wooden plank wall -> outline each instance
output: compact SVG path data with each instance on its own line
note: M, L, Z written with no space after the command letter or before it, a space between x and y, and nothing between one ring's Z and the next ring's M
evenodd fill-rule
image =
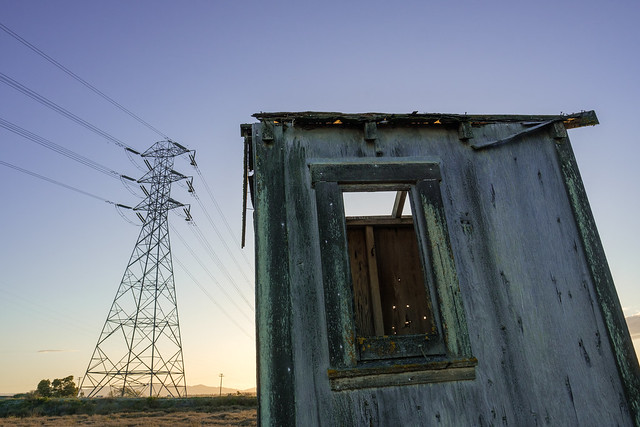
M363 130L327 128L305 129L277 126L267 148L259 138L254 140L257 189L256 223L258 290L257 296L261 419L265 425L282 419L280 425L410 426L567 425L634 425L614 356L564 182L553 137L544 129L512 142L476 150L458 139L457 129L433 128L378 129L376 144L365 143ZM306 164L309 158L375 158L377 149L383 157L430 157L439 162L442 175L441 190L474 355L478 360L475 380L332 392L326 371L330 367L324 297L315 195ZM474 140L500 140L523 129L519 123L506 123L474 128ZM277 165L269 165L265 157L278 154ZM259 135L262 125L256 124L253 133Z

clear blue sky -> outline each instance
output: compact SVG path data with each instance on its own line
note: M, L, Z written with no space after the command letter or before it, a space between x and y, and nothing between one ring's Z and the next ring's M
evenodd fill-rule
M595 109L602 124L569 132L625 314L640 313L640 230L634 217L640 211L637 116L639 93L640 4L636 1L448 2L412 1L295 2L197 1L0 1L0 22L181 144L197 150L198 165L236 236L241 233L242 141L238 125L252 122L251 113L262 111L414 112L555 114ZM33 390L40 379L83 375L140 229L126 222L110 204L0 166L2 206L0 221L0 393ZM243 299L253 300L251 287L227 254L232 252L246 274L251 278L252 242L242 255L224 226L218 226L232 251L226 249L210 226L204 212L182 187L174 186L174 198L193 205L193 215L244 296L240 296L179 216L170 217L177 231L210 268L214 281L193 258L179 237L171 236L175 256L220 305L215 305L182 268L174 266L188 384L218 385L218 373L224 373L226 386L245 388L256 386L252 312ZM150 146L160 137L102 99L0 30L0 71L140 151ZM133 178L142 174L120 148L0 82L0 117ZM119 182L0 128L0 159L114 202L133 205L139 200ZM194 182L208 213L220 225L220 217L198 176ZM188 175L197 175L186 161L177 161L176 169Z

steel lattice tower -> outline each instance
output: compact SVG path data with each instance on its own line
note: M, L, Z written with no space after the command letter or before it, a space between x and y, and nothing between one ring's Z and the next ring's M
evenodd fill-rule
M170 140L164 140L156 143L141 155L145 158L154 158L153 165L145 159L150 171L137 181L141 184L151 184L146 199L133 209L137 211L146 211L142 228L87 369L79 390L90 389L86 396L111 395L165 396L180 397L186 396L186 386L169 236L168 211L184 205L170 198L171 183L187 177L172 170L175 157L188 152L186 148Z

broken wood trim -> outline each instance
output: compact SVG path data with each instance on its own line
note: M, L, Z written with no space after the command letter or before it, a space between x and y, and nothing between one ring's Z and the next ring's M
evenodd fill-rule
M511 142L523 136L530 134L556 122L556 120L552 120L541 123L505 138L497 140L491 141L479 141L471 145L471 147L477 150L489 147L497 146Z
M244 146L243 157L243 190L242 223L241 244L241 248L245 248L246 238L247 212L248 196L247 198L249 175L249 158L251 155L251 138L252 132L250 128L247 130L245 125L241 125L241 134L243 137Z
M378 127L385 126L453 126L458 127L460 123L467 122L474 126L492 123L562 121L567 129L599 124L596 114L593 110L570 114L548 115L482 115L425 113L419 114L410 114L368 113L350 114L338 112L316 112L312 111L300 112L270 112L257 113L252 116L263 122L285 122L311 128L329 126L356 127L361 128L366 122L374 122Z
M605 253L588 200L575 157L568 138L562 138L555 144L565 187L581 240L582 245L596 293L598 305L602 314L610 344L613 351L621 381L625 392L628 406L636 426L640 426L640 370L636 353L628 329L606 258Z

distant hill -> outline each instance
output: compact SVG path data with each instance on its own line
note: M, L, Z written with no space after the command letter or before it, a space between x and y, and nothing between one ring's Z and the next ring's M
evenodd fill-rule
M638 314L626 318L625 321L626 320L632 339L640 339L640 314Z
M187 396L195 396L199 395L204 396L215 396L219 395L221 390L222 395L242 393L243 394L256 394L256 388L241 390L230 388L222 387L222 388L209 386L200 384L193 386L187 386Z

